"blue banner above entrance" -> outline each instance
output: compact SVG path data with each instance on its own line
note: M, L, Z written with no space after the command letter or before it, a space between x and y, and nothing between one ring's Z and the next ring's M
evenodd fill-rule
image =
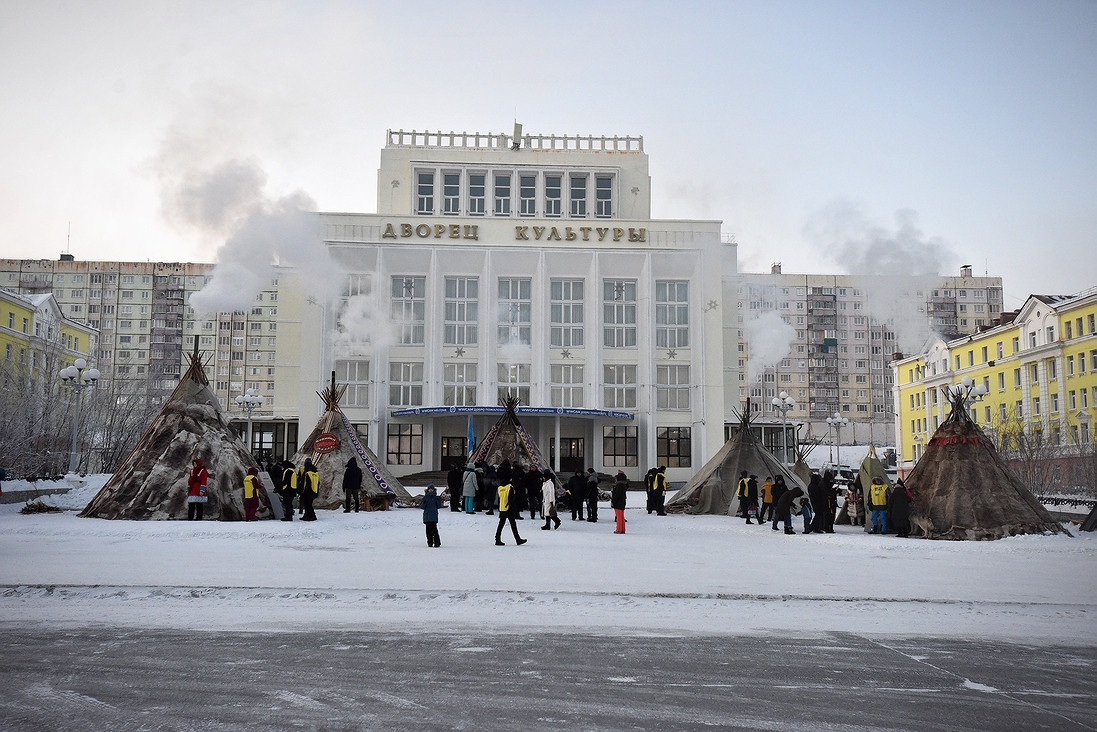
M515 412L519 415L550 416L562 416L586 418L610 418L632 420L636 417L632 413L608 410L572 408L532 407L518 407ZM403 417L425 415L465 414L502 414L505 410L504 406L435 406L393 410L389 413L393 417Z

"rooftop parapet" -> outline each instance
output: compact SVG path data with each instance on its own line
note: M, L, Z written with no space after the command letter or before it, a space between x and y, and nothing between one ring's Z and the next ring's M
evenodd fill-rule
M514 136L501 133L436 132L420 131L387 130L387 147L467 149L465 150L503 150L512 148ZM562 152L579 151L626 153L643 153L643 138L630 136L600 136L524 134L519 137L521 142L520 149L544 152L558 151Z

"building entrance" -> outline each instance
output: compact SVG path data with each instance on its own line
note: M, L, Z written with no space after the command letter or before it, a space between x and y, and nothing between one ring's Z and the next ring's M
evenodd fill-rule
M440 469L447 471L456 466L464 465L468 458L467 453L467 436L443 436L441 439L441 452L439 462Z
M560 466L559 473L564 476L585 469L585 438L561 438ZM550 438L550 448L549 465L556 466L556 438Z

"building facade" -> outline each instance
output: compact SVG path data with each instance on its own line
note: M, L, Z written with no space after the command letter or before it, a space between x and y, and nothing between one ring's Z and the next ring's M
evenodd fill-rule
M1097 413L1097 287L1077 295L1031 295L1019 311L1004 318L1007 322L961 338L937 341L926 353L894 361L896 426L902 468L909 469L917 462L934 431L947 416L949 405L942 391L968 377L985 387L986 395L970 403L971 416L995 442L1004 456L1022 470L1038 464L1052 465L1045 482L1058 485L1083 484L1082 476L1074 474L1078 464L1092 461L1094 419Z
M838 412L851 421L842 431L842 442L888 444L893 438L895 419L891 363L896 354L922 347L932 332L956 336L975 332L1002 316L1002 281L1000 277L974 277L969 266L962 267L960 277L890 277L783 273L777 263L768 274L742 272L736 288L738 319L736 364L744 381L738 388L739 399L751 398L752 410L769 414L773 397L785 390L797 403L787 417L807 426L801 437L829 439L826 418ZM745 383L752 345L743 328L753 318L775 311L792 330L788 356L758 369L759 377L751 384Z

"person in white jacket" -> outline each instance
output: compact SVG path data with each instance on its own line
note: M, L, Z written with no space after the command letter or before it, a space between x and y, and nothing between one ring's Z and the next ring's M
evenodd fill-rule
M549 530L553 521L556 529L560 528L561 523L556 510L556 486L553 474L549 471L545 470L542 475L542 512L545 518L545 524L541 530Z

